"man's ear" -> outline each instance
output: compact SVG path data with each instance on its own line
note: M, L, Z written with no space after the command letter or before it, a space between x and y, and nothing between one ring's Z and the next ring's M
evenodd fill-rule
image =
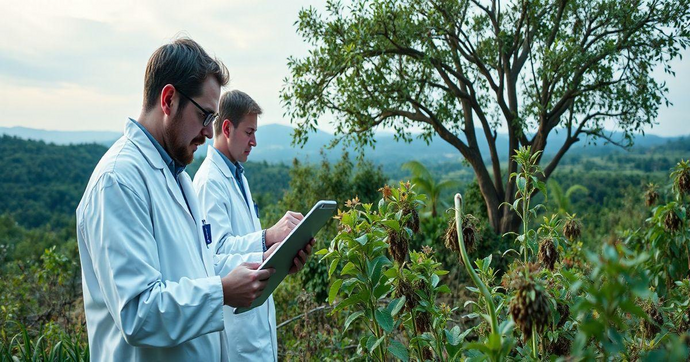
M224 119L222 125L222 132L223 134L226 138L230 138L230 127L233 126L229 119Z
M161 109L165 115L170 116L173 110L173 99L176 91L173 85L167 84L162 88L160 96L160 105Z

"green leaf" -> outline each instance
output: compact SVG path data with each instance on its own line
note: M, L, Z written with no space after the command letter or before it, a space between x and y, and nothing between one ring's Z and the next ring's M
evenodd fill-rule
M367 341L367 348L370 353L379 346L382 341L384 340L385 336L383 336L377 340L376 340L374 336L372 335Z
M393 330L394 326L394 322L390 312L386 309L380 307L375 313L375 317L376 321L385 331L389 333Z
M363 246L368 242L368 234L365 234L355 239L357 242Z
M336 269L339 263L339 258L336 258L331 262L328 273L328 278L331 279L332 275Z
M329 304L332 304L339 291L343 281L342 279L338 279L334 281L329 290L328 297Z
M374 290L374 296L377 300L382 298L386 296L388 293L392 291L392 287L390 284L382 283L377 286Z
M409 361L409 354L407 348L401 343L396 340L393 340L390 345L389 344L388 350L392 355L405 362Z
M357 271L355 264L351 262L348 262L343 268L340 273L340 275L356 275Z
M344 328L343 332L347 331L352 323L357 319L363 315L364 315L364 312L362 311L358 311L353 313L346 319L344 326Z
M444 284L435 289L436 292L439 293L451 293L451 289L446 285Z
M436 287L440 281L439 275L433 274L431 278L431 285L432 287Z
M328 254L329 250L324 248L319 250L315 253L313 254L317 256Z
M400 223L396 220L388 219L390 220L385 220L381 221L382 224L388 227L397 232L401 231L400 230Z
M462 340L460 337L461 332L460 331L460 327L456 325L457 326L453 327L450 331L444 329L444 331L447 341L453 346L455 346L462 342Z
M400 296L402 297L393 300L389 303L388 307L389 313L393 316L394 316L402 309L404 305L406 300L406 296Z

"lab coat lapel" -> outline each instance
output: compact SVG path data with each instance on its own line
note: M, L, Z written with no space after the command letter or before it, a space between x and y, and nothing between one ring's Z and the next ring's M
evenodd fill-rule
M191 214L186 202L185 201L185 196L189 197L189 193L185 190L185 194L183 195L181 190L176 181L173 175L167 170L162 170L163 173L166 179L166 183L169 194L174 198L179 206L183 209L190 220L187 221L193 222L197 221L195 216ZM182 172L179 176L182 182L182 175L185 174L186 176L186 172ZM191 208L191 202L190 205Z
M176 180L164 162L163 159L158 151L145 134L132 120L126 120L124 135L137 147L151 167L161 171L165 178L168 191L171 196L182 208L191 220L191 215Z
M197 244L199 248L199 251L206 267L207 274L212 275L213 273L213 260L210 252L207 252L208 247L205 242L202 229L202 225L204 218L199 209L199 204L190 178L187 172L181 172L179 176L181 186L185 196L187 198L189 205L189 209L191 212L195 223L195 227L197 234Z
M248 211L254 227L254 230L260 230L261 228L256 211L254 206L254 202L250 191L248 182L247 178L243 175L242 174L243 179L243 183L244 187L250 207Z
M245 201L240 189L237 181L225 161L220 154L219 151L212 147L209 147L208 150L207 157L210 157L212 161L225 177L229 179L229 181L233 186L235 194L235 199L240 200L249 214L251 219L255 219L251 216L253 213ZM247 194L249 202L251 202L251 198L249 194ZM244 180L246 186L246 177ZM245 186L245 191L248 191L246 187Z

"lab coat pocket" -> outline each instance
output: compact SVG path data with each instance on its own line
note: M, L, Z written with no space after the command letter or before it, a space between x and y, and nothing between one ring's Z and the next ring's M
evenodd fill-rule
M239 314L232 314L231 328L228 332L228 338L230 341L230 348L235 350L240 356L245 355L257 355L257 352L264 350L270 342L269 335L267 335L265 330L266 318L261 307Z

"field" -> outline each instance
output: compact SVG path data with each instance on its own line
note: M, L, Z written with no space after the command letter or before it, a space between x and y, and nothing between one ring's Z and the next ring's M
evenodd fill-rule
M318 238L318 251L303 272L287 280L275 293L281 360L393 360L526 359L683 360L688 358L690 315L688 278L690 231L687 214L689 173L687 159L690 142L680 137L660 146L598 152L593 148L567 156L549 182L542 183L526 151L519 153L518 202L512 205L521 215L521 226L515 234L496 235L489 226L486 211L470 169L458 163L429 163L424 165L436 184L452 179L459 182L433 196L422 187L423 175L397 165L355 161L346 154L338 161L323 161L319 164L294 164L246 163L251 185L262 212L264 226L273 224L286 209L305 211L319 198L335 198L341 207L338 216ZM90 172L106 148L95 145L59 146L3 136L0 145L2 166L0 215L0 360L84 360L88 356L73 212ZM454 194L462 193L462 207L455 205ZM193 173L199 161L188 168Z

